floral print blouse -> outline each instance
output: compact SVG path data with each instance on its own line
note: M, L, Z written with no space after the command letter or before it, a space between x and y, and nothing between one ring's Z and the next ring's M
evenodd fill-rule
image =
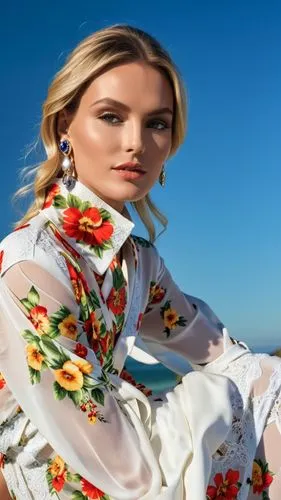
M77 181L74 191L68 192L59 178L50 188L43 207L38 215L4 239L0 247L0 305L1 309L0 380L1 423L0 448L2 469L11 494L16 498L55 498L77 500L97 499L104 500L127 500L184 499L181 487L184 468L179 468L176 486L166 487L156 451L152 444L153 422L157 424L159 400L151 396L151 391L135 381L124 369L125 358L132 352L138 335L147 352L184 378L191 366L200 372L207 363L211 368L219 359L220 367L217 371L223 372L226 366L249 354L249 350L232 340L220 321L203 301L184 294L179 290L154 246L144 239L131 234L134 225L126 211L121 215ZM237 471L231 469L220 475L204 472L202 480L206 498L238 498L241 477ZM223 377L216 383L218 407L221 383L221 394L227 394ZM187 381L178 391L193 391ZM167 422L167 440L173 424ZM123 253L122 263L117 257L121 246ZM224 485L228 496L218 495ZM212 468L211 452L204 452L210 463ZM257 462L255 471L263 465ZM178 403L175 415L180 412Z

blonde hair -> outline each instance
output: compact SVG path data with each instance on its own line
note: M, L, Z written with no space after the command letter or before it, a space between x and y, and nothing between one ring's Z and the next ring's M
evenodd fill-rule
M143 61L162 72L171 84L174 97L174 114L172 132L172 144L170 156L174 154L183 141L186 130L186 99L184 87L179 73L169 55L153 37L139 29L126 25L115 25L98 31L85 39L73 50L62 69L57 73L50 86L47 97L43 105L43 114L41 126L41 138L48 158L36 167L34 181L18 190L15 199L33 191L34 195L34 201L16 227L25 223L37 214L43 205L48 188L61 173L61 155L58 148L59 139L57 127L59 112L65 109L74 111L78 108L81 96L92 81L99 75L113 67L128 62ZM155 228L151 214L166 228L168 219L158 210L148 194L143 199L131 203L145 226L149 234L150 241L155 241Z

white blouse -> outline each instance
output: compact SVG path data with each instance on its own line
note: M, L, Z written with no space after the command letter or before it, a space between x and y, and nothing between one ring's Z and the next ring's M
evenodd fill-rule
M225 327L203 301L182 293L174 282L156 248L144 239L130 235L134 225L126 213L120 214L78 182L70 194L59 179L50 188L43 209L29 223L6 237L0 247L1 278L0 283L0 398L1 418L0 451L2 455L3 473L11 494L19 500L59 498L77 500L94 499L109 500L203 500L212 486L212 478L218 472L226 474L235 469L237 498L247 498L249 479L257 445L272 409L280 396L280 360L264 355L253 355L247 347L230 338ZM155 397L123 371L124 363L133 350L137 335L151 355L183 378L177 388ZM260 376L262 363L268 367L271 375L260 394L258 406L253 391L254 383ZM233 425L240 422L242 438L238 441ZM123 251L122 263L116 258L121 246ZM274 419L280 423L278 413ZM187 374L191 367L196 371Z

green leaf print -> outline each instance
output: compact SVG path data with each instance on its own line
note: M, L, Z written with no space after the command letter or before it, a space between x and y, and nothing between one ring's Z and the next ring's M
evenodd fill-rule
M82 402L82 394L83 394L81 390L76 390L78 391L68 391L68 397L72 400L75 405L75 406L79 406Z
M53 385L53 389L54 397L56 400L63 400L65 397L67 393L68 392L55 381Z
M97 295L95 291L93 290L91 290L90 293L90 297L92 304L94 308L94 310L98 308L100 308L100 303Z
M28 367L30 378L31 384L34 385L41 382L41 376L40 371L36 370L29 366Z
M66 209L67 207L67 203L65 197L61 195L56 195L54 198L53 202L53 206L56 208L61 209Z
M40 340L38 336L34 335L30 330L25 330L21 332L21 336L29 343L36 343L34 344L39 345Z
M94 400L99 404L103 406L104 406L104 394L102 390L98 388L91 390L91 394Z
M83 495L80 491L77 490L73 492L71 496L71 500L87 500L88 498L88 497Z
M65 306L61 306L59 310L51 315L49 319L50 319L50 325L48 333L48 336L53 339L57 337L62 334L61 333L58 327L59 324L67 317L71 314L70 310Z
M30 304L32 304L32 307L38 306L40 298L38 293L34 287L35 286L32 286L27 296L27 299Z
M83 212L92 207L91 202L87 201L83 201L80 206L80 211Z
M79 474L75 473L73 473L67 472L67 481L72 482L74 482L79 483L81 479L81 476Z
M125 284L123 273L121 268L118 267L114 269L113 274L113 287L117 290L118 290L124 286Z
M83 390L84 389L92 389L97 385L98 385L96 381L94 380L89 376L84 374Z
M40 339L40 346L42 350L46 357L45 361L48 366L53 369L58 369L62 367L65 361L69 360L69 359L65 354L63 351L58 349L53 341L46 335L42 335Z
M34 307L33 304L31 304L27 298L24 298L20 300L20 301L24 307L29 313L33 308Z
M110 221L112 223L114 222L111 215L106 209L100 208L99 207L99 211L101 216L104 222L105 221Z
M81 208L82 200L78 197L70 193L67 197L67 203L70 208L76 208L80 210L81 210Z

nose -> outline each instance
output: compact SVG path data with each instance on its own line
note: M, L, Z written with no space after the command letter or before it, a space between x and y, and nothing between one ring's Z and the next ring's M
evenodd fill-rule
M143 125L138 121L132 121L128 122L128 126L124 128L124 140L125 150L128 152L133 152L136 154L142 154L145 150L145 145Z

